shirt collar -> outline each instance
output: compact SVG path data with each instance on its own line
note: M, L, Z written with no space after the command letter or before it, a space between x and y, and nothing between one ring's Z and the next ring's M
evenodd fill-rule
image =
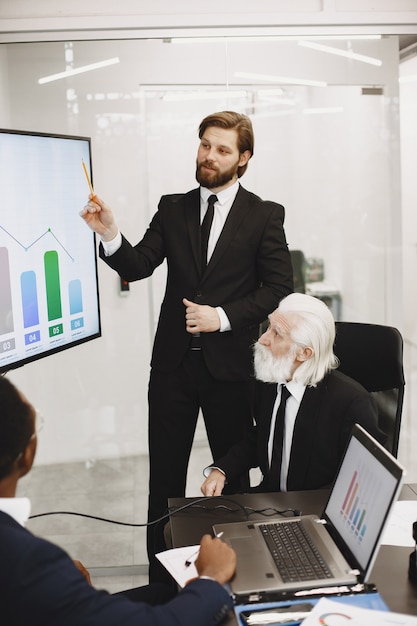
M238 180L230 186L225 189L221 191L216 193L218 199L218 203L221 205L232 199L233 200L237 193L239 189L240 184ZM200 197L203 202L208 202L208 198L213 194L213 191L208 189L204 187L200 187Z
M303 397L306 387L305 385L300 382L289 381L289 382L285 384L291 394L297 401L299 403L300 403Z
M0 511L4 512L10 516L16 521L24 527L30 515L31 505L29 498L25 497L16 497L14 498L0 498Z

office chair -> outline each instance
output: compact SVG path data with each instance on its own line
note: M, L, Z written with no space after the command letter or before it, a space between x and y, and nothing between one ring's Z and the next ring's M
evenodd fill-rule
M306 262L304 254L301 250L290 250L290 253L293 271L294 292L305 293L305 280Z
M293 278L294 292L305 293L305 276L306 262L304 254L301 250L289 250L290 254L293 272ZM268 319L260 323L259 328L259 336L263 334L268 329L269 323Z
M387 435L386 448L397 458L405 383L403 367L403 340L399 331L395 328L387 326L363 323L345 322L336 322L336 337L334 347L334 351L340 362L339 370L359 382L374 398L377 404L379 414L378 421L379 426Z

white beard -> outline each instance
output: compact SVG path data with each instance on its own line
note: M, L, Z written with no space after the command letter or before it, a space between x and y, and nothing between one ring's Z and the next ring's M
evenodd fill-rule
M254 360L255 374L257 379L263 382L270 383L285 383L290 381L292 377L296 347L294 344L285 357L278 358L274 357L268 348L257 342L254 346Z

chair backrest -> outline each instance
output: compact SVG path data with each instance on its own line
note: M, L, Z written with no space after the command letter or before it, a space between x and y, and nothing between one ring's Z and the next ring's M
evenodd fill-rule
M357 381L374 396L379 412L379 426L388 436L386 447L396 458L398 450L405 382L403 367L403 340L399 331L393 327L372 324L351 322L336 322L336 338L334 346L334 351L340 362L339 370Z
M305 293L305 276L306 262L304 254L301 250L290 250L290 254L293 271L294 292Z

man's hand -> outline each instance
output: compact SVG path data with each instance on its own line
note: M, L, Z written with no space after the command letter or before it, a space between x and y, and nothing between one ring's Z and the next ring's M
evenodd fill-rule
M195 563L199 575L211 577L223 585L231 579L235 571L236 565L236 552L220 539L216 538L213 539L210 535L205 535L201 538L199 555Z
M89 196L89 201L82 211L80 211L80 215L91 229L105 241L111 241L118 234L118 228L114 220L113 214L110 208L95 194Z
M219 496L221 495L226 481L226 477L223 473L214 468L201 486L202 493L206 496Z
M91 580L90 575L88 571L85 567L81 562L77 560L73 560L74 565L78 568L79 571L83 574L87 581L90 586L91 584Z
M214 332L220 330L220 321L219 316L215 308L208 305L199 305L184 298L183 303L186 307L186 331L192 334L206 332Z

